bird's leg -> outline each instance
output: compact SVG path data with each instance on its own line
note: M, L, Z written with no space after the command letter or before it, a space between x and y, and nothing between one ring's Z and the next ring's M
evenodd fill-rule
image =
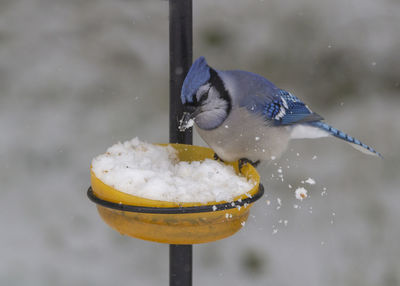
M214 156L214 160L222 162L224 162L215 152L213 158Z
M242 167L246 164L248 163L252 165L255 168L259 165L260 161L261 160L258 160L254 162L246 158L241 158L240 160L239 158L238 165L239 171L241 171Z

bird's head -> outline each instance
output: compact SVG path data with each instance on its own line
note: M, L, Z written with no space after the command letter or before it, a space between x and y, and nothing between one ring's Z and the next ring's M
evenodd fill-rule
M192 65L184 81L181 92L181 100L184 106L184 112L179 129L183 131L192 125L190 123L192 119L200 129L211 130L216 128L222 124L229 114L231 109L231 98L229 93L226 88L224 83L217 71L210 67L208 65L204 57L200 57Z

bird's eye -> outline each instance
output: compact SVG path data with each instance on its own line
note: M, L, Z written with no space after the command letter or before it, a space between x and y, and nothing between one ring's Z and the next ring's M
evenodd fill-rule
M206 91L206 92L201 95L200 100L202 102L207 100L208 98L209 91L208 93L209 90Z

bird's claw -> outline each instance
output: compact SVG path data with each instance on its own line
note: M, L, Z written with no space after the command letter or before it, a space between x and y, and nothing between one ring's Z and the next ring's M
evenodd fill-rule
M215 152L213 156L214 160L222 162L224 162Z
M248 163L252 165L255 168L259 165L260 161L261 160L258 160L254 162L246 158L242 158L238 160L238 166L240 173L244 165Z

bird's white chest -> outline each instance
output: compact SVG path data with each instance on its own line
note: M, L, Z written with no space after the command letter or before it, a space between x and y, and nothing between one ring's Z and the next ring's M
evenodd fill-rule
M271 157L278 157L287 147L290 137L290 130L285 127L275 127L266 125L262 117L249 113L246 109L242 108L233 110L224 123L217 128L212 130L204 130L197 127L196 129L202 138L217 154L220 158L226 161L234 161L242 158L246 158L252 161L263 160L270 160Z

